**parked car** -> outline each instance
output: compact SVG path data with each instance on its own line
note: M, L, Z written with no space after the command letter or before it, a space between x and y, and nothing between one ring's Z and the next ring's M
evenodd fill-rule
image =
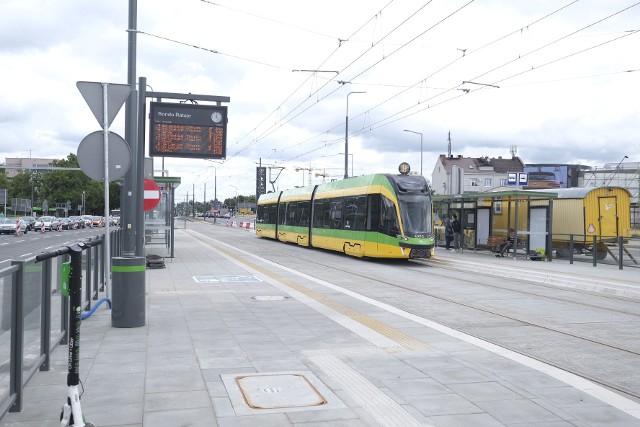
M65 217L60 217L62 218L58 218L58 222L59 222L63 230L69 230L71 227L71 221L70 219Z
M93 216L92 219L92 226L95 227L103 227L105 223L104 222L104 218L101 216Z
M33 230L36 220L36 218L32 216L24 216L20 218L20 219L24 221L28 230Z
M74 224L76 224L75 228L79 228L78 229L86 227L86 223L82 217L83 216L70 216L69 219L71 222L71 228L74 228Z
M25 234L27 233L27 226L26 222L21 219L4 218L0 220L0 234L16 234L17 223L20 223L21 232Z
M82 215L81 217L84 222L86 227L92 227L92 218L94 218L90 215Z
M42 228L44 223L44 227L45 231L51 231L52 229L52 224L56 219L55 217L49 216L40 216L42 217L37 218L35 223L34 226L36 231L40 231ZM56 220L54 227L58 225Z

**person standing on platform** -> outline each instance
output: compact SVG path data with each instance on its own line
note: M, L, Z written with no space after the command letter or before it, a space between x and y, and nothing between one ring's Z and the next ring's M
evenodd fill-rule
M447 251L451 250L451 243L453 239L453 230L451 222L449 218L446 218L445 221L444 231L445 239L445 247Z
M461 248L461 224L456 214L454 212L453 216L453 220L451 224L452 225L453 235L454 250L458 252Z

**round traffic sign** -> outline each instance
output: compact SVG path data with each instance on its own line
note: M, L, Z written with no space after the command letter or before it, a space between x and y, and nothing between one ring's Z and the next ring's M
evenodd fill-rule
M95 180L104 180L105 174L104 136L103 131L96 131L86 136L81 142L77 150L77 159L80 167L86 175ZM130 148L124 139L113 132L108 132L108 167L109 181L115 180L124 176L129 169L131 158Z
M150 210L154 208L159 204L161 197L160 188L152 179L144 178L144 210L146 211Z

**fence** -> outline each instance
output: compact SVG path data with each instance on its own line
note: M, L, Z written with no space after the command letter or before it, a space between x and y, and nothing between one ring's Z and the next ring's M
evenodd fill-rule
M0 419L8 412L17 412L22 410L22 394L24 386L38 370L48 372L51 351L59 344L68 344L69 299L62 296L60 273L62 263L69 260L69 255L62 255L37 263L35 256L24 260L13 260L10 266L0 270ZM104 245L100 243L86 249L82 253L82 309L88 312L104 286ZM111 231L111 257L120 256L121 229ZM103 235L89 240L102 239Z
M599 264L616 265L621 269L625 267L640 267L640 237L629 238L618 236L595 236L568 234L551 234L543 233L538 236L537 241L550 239L552 250L550 258L569 261L569 263L580 262L589 262L595 266ZM477 251L491 250L493 245L477 245L475 230L468 229L463 231L464 235L463 242L464 248ZM517 256L527 256L526 248L530 245L528 243L535 233L518 230L518 239L522 244L522 250L518 252ZM434 229L434 235L437 247L445 245L444 227L437 225Z

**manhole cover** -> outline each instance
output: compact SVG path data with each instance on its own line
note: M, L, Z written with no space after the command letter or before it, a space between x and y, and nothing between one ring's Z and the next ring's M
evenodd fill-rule
M276 296L255 296L251 298L258 301L281 301L286 299L290 297L286 296L274 295Z
M281 375L270 375L246 376L236 377L236 381L242 393L245 400L250 407L256 409L271 409L289 407L297 407L316 406L326 404L326 400L314 386L306 379L304 375L296 374L283 374Z
M311 371L280 371L263 373L247 372L220 375L227 391L236 415L244 415L322 410L333 410L347 408L337 396Z

